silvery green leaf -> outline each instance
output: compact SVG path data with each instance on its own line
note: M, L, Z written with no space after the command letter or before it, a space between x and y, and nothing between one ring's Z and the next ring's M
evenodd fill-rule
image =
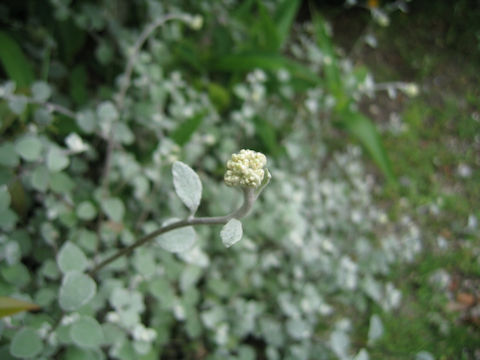
M15 148L13 144L9 142L6 142L1 145L0 146L0 165L2 165L8 167L15 167L18 165L19 161L17 153L15 152Z
M50 174L46 166L40 165L40 166L36 167L32 174L32 180L31 178L33 188L38 191L43 191L47 190L49 181L50 181Z
M294 339L299 340L309 338L311 335L311 329L310 325L306 321L299 319L291 319L287 321L286 326L287 333Z
M54 146L49 149L47 156L47 165L50 171L57 172L62 170L66 168L69 164L69 159L65 152L55 146Z
M89 316L82 316L76 321L72 324L70 331L70 335L74 343L79 346L85 348L95 348L102 344L104 340L104 335L103 330L99 323L93 318Z
M37 333L33 328L26 327L15 333L15 334L10 344L10 354L17 358L33 358L41 352L43 348L43 344L41 339Z
M48 125L52 122L53 118L52 113L48 110L44 108L38 107L40 108L35 109L34 116L34 121L39 125L44 126Z
M118 198L111 198L103 201L101 205L102 205L102 208L109 218L114 221L118 222L122 221L125 212L125 208L123 202Z
M88 150L88 146L79 135L75 133L70 133L65 140L65 142L69 149L73 152L77 153L82 152Z
M20 155L24 160L29 161L35 161L39 159L43 146L40 140L34 136L30 135L26 135L16 141L15 145L15 149L18 155Z
M76 117L76 122L77 124L83 132L88 134L93 132L95 129L97 124L95 115L92 110L88 110L78 114Z
M32 95L35 100L40 102L44 102L48 100L51 94L51 90L49 85L46 83L42 81L38 81L33 84L31 89L32 91Z
M182 228L170 231L160 236L156 239L157 243L164 249L168 251L173 253L182 252L189 250L194 244L196 240L196 233L192 226L188 227Z
M97 210L93 204L89 201L83 201L77 206L76 211L78 217L83 220L91 220L95 218L97 214Z
M417 353L415 357L415 360L435 360L434 356L430 353L427 351L421 351Z
M379 338L383 335L384 330L382 322L380 318L377 314L375 314L371 316L368 334L368 344L372 344Z
M358 354L357 354L353 360L370 360L368 352L364 349L361 349Z
M109 101L105 101L100 104L97 109L97 114L101 121L111 122L117 119L119 115L117 110L113 103Z
M177 160L173 165L172 168L173 179L175 190L177 194L185 205L189 208L192 214L195 213L200 203L202 192L202 185L200 179L193 169L192 169L187 165Z
M9 100L8 104L11 111L16 114L21 115L25 109L27 105L27 98L22 95L18 95L20 96L16 96L10 100Z
M228 248L236 243L241 240L243 234L242 223L238 220L233 218L227 222L222 229L220 233L221 238L224 245Z
M346 357L348 353L348 349L350 345L349 337L348 336L345 332L336 330L332 333L330 337L330 346L333 352L340 358L344 358Z
M70 271L63 278L59 293L59 303L61 308L66 311L73 311L88 303L92 299L96 292L96 284L90 277L77 271Z
M83 251L74 244L68 241L62 246L57 256L57 263L60 269L64 273L71 271L77 271L81 272L85 270L88 265L88 261Z

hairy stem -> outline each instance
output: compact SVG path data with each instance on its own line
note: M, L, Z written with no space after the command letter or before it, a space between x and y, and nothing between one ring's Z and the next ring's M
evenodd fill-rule
M33 104L42 106L51 112L55 112L66 116L71 118L75 118L76 116L75 112L61 105L56 104L48 102L42 102L29 97L14 95L10 95L4 94L0 96L0 97L10 101L19 100L23 100L30 104Z
M253 188L247 188L243 190L244 197L242 206L230 214L224 216L214 217L202 217L196 218L194 217L178 221L164 226L144 236L131 245L120 250L97 265L87 273L91 276L94 276L100 270L112 262L123 256L131 253L135 249L149 242L162 234L179 228L198 225L221 225L226 223L233 218L239 219L245 217L250 211L256 199L256 195Z

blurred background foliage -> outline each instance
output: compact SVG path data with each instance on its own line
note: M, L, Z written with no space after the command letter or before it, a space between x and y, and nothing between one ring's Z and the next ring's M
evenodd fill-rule
M479 212L480 120L478 77L480 48L479 1L434 2L420 1L179 0L175 1L6 1L0 3L0 99L0 315L5 316L20 310L37 309L4 318L0 324L0 358L83 359L473 359L479 358L480 282ZM196 245L186 252L171 254L156 243L112 264L93 279L85 273L97 262L173 217L188 216L172 192L170 166L177 158L197 169L204 184L204 199L199 211L206 216L226 213L239 201L235 193L221 184L226 159L243 147L266 153L274 179L245 225L245 238L229 250L223 248L216 229L198 228Z

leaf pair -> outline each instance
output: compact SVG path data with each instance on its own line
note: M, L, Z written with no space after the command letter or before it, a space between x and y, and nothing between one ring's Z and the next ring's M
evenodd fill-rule
M193 216L197 210L201 201L202 191L202 184L200 179L196 172L183 162L178 161L173 164L172 169L174 187L177 194ZM192 227L184 229L175 230L160 237L160 245L168 251L175 252L181 252L187 250L192 246L195 239L195 233ZM234 219L230 219L222 229L220 234L223 242L226 247L230 247L241 239L243 233L241 221Z

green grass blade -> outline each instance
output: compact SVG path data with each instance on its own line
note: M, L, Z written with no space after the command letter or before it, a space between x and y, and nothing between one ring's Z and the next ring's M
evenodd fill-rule
M301 3L299 0L283 0L278 6L277 10L274 16L276 26L276 30L279 44L278 50L283 47L288 39L290 32L291 27L296 17L299 8Z
M219 58L210 65L211 69L219 71L235 72L242 71L249 71L258 68L265 70L276 71L282 69L286 69L290 71L293 76L316 84L322 83L322 79L316 74L305 66L276 53L244 53L242 54L235 54L223 56Z
M347 110L340 113L341 119L340 118L341 123L351 135L357 139L368 152L377 165L387 178L389 182L396 183L396 179L393 172L390 161L384 147L379 134L374 124L370 119L358 112Z
M0 318L12 315L22 311L35 310L39 309L39 306L35 305L35 304L20 300L8 297L0 297Z

